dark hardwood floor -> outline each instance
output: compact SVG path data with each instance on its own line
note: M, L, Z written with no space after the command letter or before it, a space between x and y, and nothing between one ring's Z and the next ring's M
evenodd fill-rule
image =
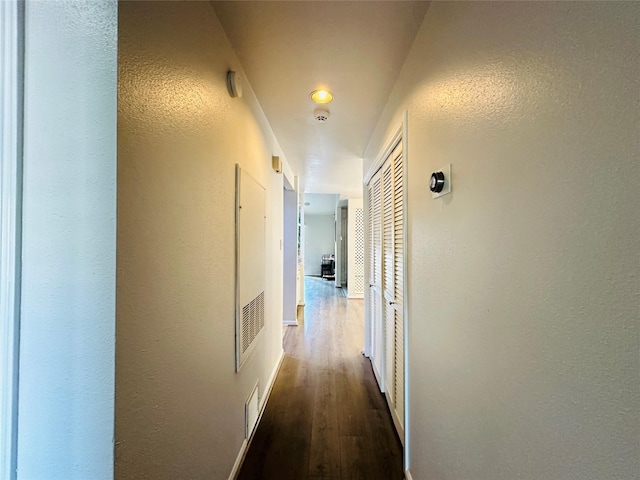
M402 466L402 448L394 428L384 397L379 391L368 359L362 355L363 339L363 300L347 300L332 282L316 277L305 277L306 303L303 313L299 308L299 327L285 327L284 343L285 357L260 424L255 433L239 475L238 480L305 480L336 479L399 480L404 478Z

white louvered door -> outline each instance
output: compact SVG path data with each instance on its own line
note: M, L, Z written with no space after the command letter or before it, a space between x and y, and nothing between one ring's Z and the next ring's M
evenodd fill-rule
M382 251L381 210L381 182L380 175L376 174L369 183L368 192L369 199L368 206L369 238L369 270L370 274L369 285L369 300L371 344L371 357L381 388L384 384L382 377L384 364L383 360L384 348L384 333L381 327L382 315L382 304L381 300L382 284L382 265L381 261Z
M404 246L405 238L404 169L402 145L400 141L383 164L380 170L372 177L367 189L369 201L369 230L370 290L369 301L372 342L372 359L377 375L383 377L380 383L381 390L385 392L396 426L402 440L404 431L404 394L405 388L404 353Z
M383 248L383 301L385 341L385 390L391 402L395 404L395 382L394 378L395 350L394 344L395 340L394 309L393 261L394 257L393 244L393 166L392 162L387 161L382 168L383 188L382 200Z
M397 413L397 417L404 429L404 335L404 215L404 189L403 156L400 150L393 161L394 165L393 200L393 269L394 273L393 282L394 338L394 405Z

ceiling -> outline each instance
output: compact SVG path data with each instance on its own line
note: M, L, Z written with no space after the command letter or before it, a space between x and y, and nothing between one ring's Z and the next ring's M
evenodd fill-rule
M243 67L245 74L261 105L288 162L299 177L303 192L362 196L362 156L428 7L427 1L326 1L212 1L215 11ZM309 97L310 91L325 87L333 93L335 99L327 105L331 115L325 123L318 123L313 116L315 105Z
M304 197L304 206L305 216L310 215L331 215L335 214L337 204L340 196L336 194L312 194L306 193Z

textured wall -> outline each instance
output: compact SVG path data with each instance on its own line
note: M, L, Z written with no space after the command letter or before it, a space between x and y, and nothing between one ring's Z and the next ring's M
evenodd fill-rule
M638 479L640 442L639 265L639 150L640 6L636 3L552 3L444 2L431 5L365 158L365 172L407 109L409 126L408 148L410 392L410 466L414 480L463 480ZM453 164L453 194L432 201L427 184L430 172L447 163Z
M283 322L291 324L297 322L297 278L297 269L298 251L297 240L298 218L297 193L295 190L284 190L283 195L283 201L284 205L283 212Z
M118 216L116 392L116 479L228 478L244 437L244 403L257 380L262 394L281 352L282 326L282 177L271 170L271 155L282 155L247 82L243 98L230 98L225 85L227 69L242 70L208 2L121 2L119 6ZM234 371L234 309L235 167L237 162L267 189L267 215L266 330L261 343L238 375Z
M85 2L71 1L26 2L24 144L23 235L18 442L18 480L63 480L110 479L113 475L113 446L115 310L116 204L116 25L117 5L115 1Z

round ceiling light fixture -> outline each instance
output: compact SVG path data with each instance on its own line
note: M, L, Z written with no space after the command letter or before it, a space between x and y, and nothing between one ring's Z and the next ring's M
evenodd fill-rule
M316 103L321 104L325 104L330 103L333 99L333 95L328 90L322 89L311 91L310 95L311 99Z

